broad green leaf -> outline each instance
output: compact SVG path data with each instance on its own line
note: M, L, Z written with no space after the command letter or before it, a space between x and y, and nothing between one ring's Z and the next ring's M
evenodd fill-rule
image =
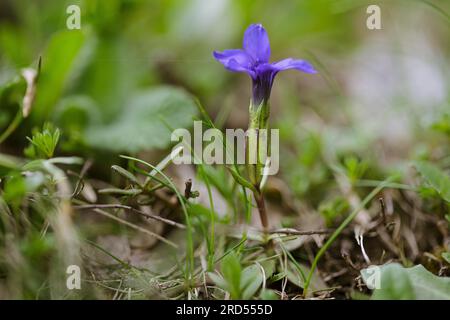
M374 289L372 299L379 300L389 299L394 300L450 300L450 277L438 277L427 270L421 265L417 265L411 268L405 268L397 263L392 263L379 267L380 276L379 287ZM369 270L365 269L360 272L363 279L366 284L371 283L376 284L372 277L377 277L375 269Z
M242 297L245 300L253 298L263 283L263 280L267 279L271 277L275 269L275 262L272 258L261 262L257 264L254 264L245 268L242 273L241 283ZM264 269L264 274L262 273Z
M304 288L305 281L304 276L308 274L309 270L308 267L298 263L298 268L290 259L287 263L288 266L286 271L286 275L289 281L293 284L301 288ZM313 293L316 291L324 290L328 288L327 286L320 276L317 271L315 271L312 278L310 285L310 292Z
M53 35L47 47L42 55L42 67L38 82L38 92L36 98L33 112L38 120L42 120L50 114L54 107L58 99L61 95L71 75L73 74L77 59L81 54L86 37L83 32L76 30L62 31Z
M167 127L176 128L182 128L191 126L193 117L196 113L196 107L191 97L182 90L171 87L159 87L135 95L113 122L107 125L102 125L91 126L86 133L86 143L94 147L115 152L130 152L132 153L144 150L166 148L170 142L171 130Z
M262 267L263 267L265 275L265 278L268 279L272 277L273 276L276 269L276 263L274 259L271 258L260 262L259 262Z
M263 281L263 277L261 269L258 265L255 264L245 268L242 273L241 284L242 295L242 299L247 300L253 297L260 287Z
M83 95L73 95L64 98L57 104L51 118L53 123L61 129L64 135L60 145L61 150L65 152L82 151L85 145L84 136L84 132L87 127L98 123L102 120L102 115L96 102L90 97Z
M217 286L224 290L228 290L227 284L223 277L215 273L211 272L209 272L208 275L210 278L215 284Z
M82 95L72 95L64 98L58 103L52 118L57 126L63 129L64 133L68 131L72 133L77 131L80 132L88 126L101 122L101 115L97 104L90 97Z
M450 178L448 174L436 166L431 163L423 161L419 161L414 164L420 174L433 189L438 192L444 201L450 202Z
M6 23L2 23L0 30L0 50L6 61L10 61L14 65L19 66L23 66L27 65L32 58L33 51L31 43L24 32L17 28L14 24Z

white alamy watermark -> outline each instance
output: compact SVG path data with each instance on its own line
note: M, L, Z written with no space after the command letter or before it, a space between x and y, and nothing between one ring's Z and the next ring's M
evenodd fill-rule
M77 5L69 5L66 10L66 13L69 15L66 20L66 27L70 30L77 30L81 29L81 10L79 6Z
M250 129L246 131L242 129L226 129L225 134L218 129L212 128L203 131L202 121L194 121L193 137L187 129L182 128L174 130L171 135L171 142L179 142L173 148L171 154L171 158L174 164L236 164L240 165L249 164L251 165L262 164L264 168L263 175L275 175L279 169L279 129Z
M364 270L366 274L365 282L367 287L372 290L381 288L381 270L379 266L371 265L373 266L370 266Z
M369 30L379 30L382 28L381 23L381 10L379 6L377 5L369 5L366 10L366 13L370 15L366 18L366 25Z
M68 274L66 281L66 285L67 289L72 290L76 289L79 290L81 289L81 270L79 266L77 265L69 265L66 270L66 274Z

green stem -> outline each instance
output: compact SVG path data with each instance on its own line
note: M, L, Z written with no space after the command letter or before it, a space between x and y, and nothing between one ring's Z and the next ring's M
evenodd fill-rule
M330 237L322 247L317 254L313 262L305 283L303 292L303 296L306 297L309 286L314 272L317 266L318 262L322 256L340 234L366 205L384 188L393 180L393 176L384 181L380 184L368 195L364 199L359 205L341 224Z
M247 164L248 176L255 188L254 193L255 202L256 202L264 232L266 233L268 229L268 222L264 199L262 190L260 188L260 184L262 177L262 173L265 163L269 144L267 140L265 148L260 146L262 130L266 130L266 135L269 127L269 110L270 108L268 102L264 101L256 107L251 101L249 109L249 133L247 149ZM256 164L250 164L250 153L256 151ZM256 150L252 150L251 146L256 146Z
M262 170L265 165L265 160L268 155L270 144L268 140L267 141L269 126L270 105L267 101L263 101L260 105L254 107L253 102L250 103L249 112L249 130L248 147L256 144L256 164L253 165L249 164L248 169L249 177L253 184L259 186L262 176ZM261 138L262 130L265 130L267 135L265 139ZM265 140L266 148L262 148L259 144Z
M0 144L4 142L16 129L21 122L23 118L22 111L20 108L15 117L8 127L3 133L0 137Z

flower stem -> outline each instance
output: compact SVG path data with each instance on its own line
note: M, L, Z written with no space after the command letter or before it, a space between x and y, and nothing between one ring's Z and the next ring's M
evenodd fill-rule
M255 186L254 197L256 202L264 232L266 235L268 231L268 221L264 198L260 185L262 177L262 169L264 166L267 154L267 133L261 130L268 131L269 105L267 101L263 101L259 105L255 105L253 101L250 102L249 113L250 117L249 122L249 135L247 141L247 173L251 182ZM256 163L250 163L250 159L256 160ZM265 145L261 142L266 142Z
M261 192L258 188L258 192L254 194L255 199L259 213L264 232L267 232L268 230L268 220L267 215L264 198L262 191Z

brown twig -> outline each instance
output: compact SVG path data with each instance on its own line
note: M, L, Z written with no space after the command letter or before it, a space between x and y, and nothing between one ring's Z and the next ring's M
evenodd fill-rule
M94 204L92 205L78 205L73 207L76 209L99 209L110 208L123 209L131 211L139 214L147 218L154 219L179 228L182 229L186 229L186 226L182 224L162 217L155 215L149 214L145 212L141 211L130 206L118 204Z
M289 235L313 235L328 234L332 232L332 230L318 230L304 231L293 229L275 229L277 230L273 230L269 231L269 233L274 234L279 233Z
M386 208L384 200L381 196L379 199L381 210L381 214L383 223L385 227L387 227L386 212Z
M175 248L178 248L178 245L156 233L150 231L146 229L129 222L118 217L108 212L97 207L98 208L93 208L93 211L109 218L125 225L129 227L144 233L150 236L154 237L163 242Z
M192 185L192 181L193 180L189 179L185 182L185 198L189 199L190 195L191 197Z
M195 198L199 196L199 192L197 191L193 191L192 188L192 179L188 179L185 183L185 190L184 195L186 199Z

